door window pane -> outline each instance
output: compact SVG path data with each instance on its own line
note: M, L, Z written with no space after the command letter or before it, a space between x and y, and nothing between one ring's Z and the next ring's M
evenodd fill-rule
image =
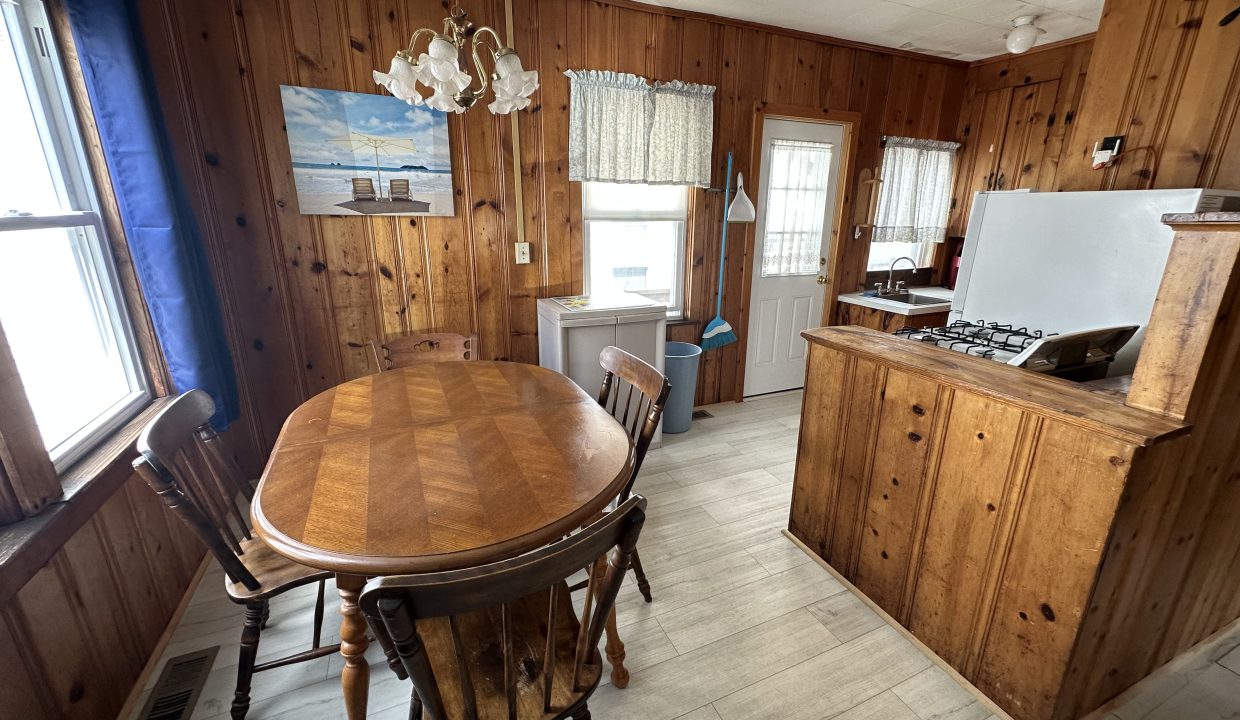
M818 273L827 210L829 181L833 150L832 143L776 139L771 141L764 214L762 276L811 275Z

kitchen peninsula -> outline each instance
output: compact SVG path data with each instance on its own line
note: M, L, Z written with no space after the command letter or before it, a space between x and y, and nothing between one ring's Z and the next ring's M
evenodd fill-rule
M1176 235L1128 395L1094 391L1079 384L858 327L807 330L810 352L789 531L1018 720L1065 720L1084 716L1178 654L1240 616L1240 539L1232 530L1240 499L1234 480L1240 424L1240 362L1240 213L1166 216Z

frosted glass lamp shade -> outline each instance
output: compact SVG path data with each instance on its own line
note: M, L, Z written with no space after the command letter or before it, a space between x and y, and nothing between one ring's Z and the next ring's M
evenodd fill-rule
M737 190L736 195L727 212L727 222L744 223L753 222L756 217L756 212L753 204L747 196L744 190L743 181L743 175L738 173L737 182Z
M388 74L373 70L372 74L376 84L384 87L395 97L406 102L411 105L418 105L423 103L423 99L416 89L417 76L411 63L402 56L398 55L393 58Z
M419 55L417 63L412 66L414 74L417 80L434 91L433 96L425 101L430 108L446 112L462 113L466 110L457 103L453 96L468 87L473 79L469 75L460 70L458 62L458 47L444 37L437 36L429 43L428 52Z
M529 97L538 87L538 73L534 71L525 71L517 54L506 49L496 57L496 73L492 86L496 100L488 105L488 109L495 114L506 114L528 107L530 103Z
M1036 42L1039 36L1045 32L1033 24L1036 18L1030 16L1018 17L1013 21L1014 27L1008 34L1006 38L1006 46L1009 52L1018 54L1028 51Z

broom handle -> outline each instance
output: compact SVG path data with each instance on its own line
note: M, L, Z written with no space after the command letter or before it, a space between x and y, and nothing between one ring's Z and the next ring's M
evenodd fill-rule
M716 317L721 317L722 294L726 256L728 225L728 200L730 192L730 182L732 171L732 154L729 150L727 157L723 210L723 223L719 275L717 287Z

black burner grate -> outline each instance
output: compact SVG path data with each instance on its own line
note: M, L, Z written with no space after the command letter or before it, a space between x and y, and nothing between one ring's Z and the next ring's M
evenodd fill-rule
M993 322L956 320L947 326L932 328L907 328L897 331L896 335L923 342L930 343L959 352L991 359L1007 359L1020 353L1045 335L1042 331Z

